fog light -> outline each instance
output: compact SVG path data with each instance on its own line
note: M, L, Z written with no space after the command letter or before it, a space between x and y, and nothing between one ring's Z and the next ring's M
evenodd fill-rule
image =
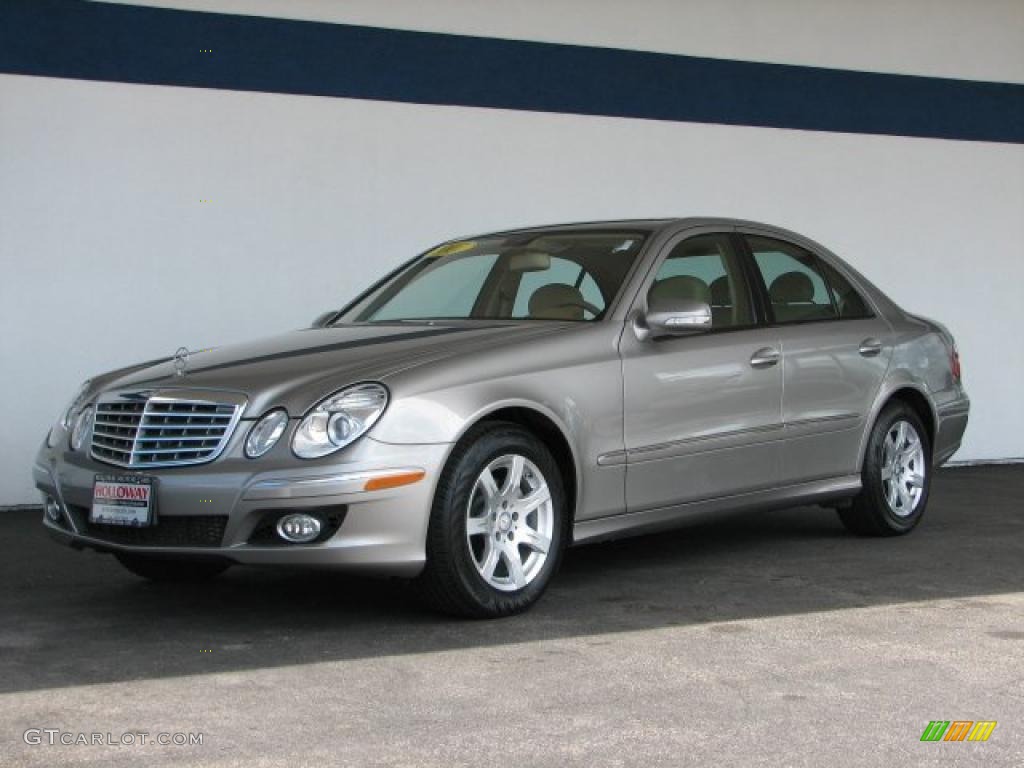
M285 515L279 520L276 527L278 535L285 540L294 543L307 543L317 538L321 531L321 523L319 519L310 515L299 513Z
M60 523L62 518L61 508L58 502L51 497L46 497L45 506L45 513L47 518L54 523Z

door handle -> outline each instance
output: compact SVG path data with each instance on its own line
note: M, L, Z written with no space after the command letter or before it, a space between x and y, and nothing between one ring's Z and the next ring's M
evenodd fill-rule
M877 356L881 352L882 346L882 342L876 338L870 337L863 340L859 347L859 354L865 357Z
M778 350L770 347L765 347L755 351L750 359L750 365L755 368L765 368L773 366L777 364L780 358L780 354Z

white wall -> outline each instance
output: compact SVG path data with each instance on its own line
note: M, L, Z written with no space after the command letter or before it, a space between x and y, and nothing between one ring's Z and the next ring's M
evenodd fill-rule
M1019 290L1024 281L1024 146L703 125L6 76L0 76L0 390L4 429L0 436L0 505L32 502L31 458L50 424L80 381L96 371L189 348L220 344L305 325L318 311L339 305L372 278L432 242L459 234L523 224L636 216L715 214L760 219L795 229L827 244L861 269L906 308L939 318L957 334L974 411L960 459L1024 457L1024 411L1018 395L1024 371ZM833 3L802 25L800 13L819 4L782 1L771 18L747 3L583 3L578 0L488 7L486 15L467 2L420 3L210 2L168 5L623 46L690 53L1024 82L1024 4L974 3L968 15L958 3ZM750 12L785 27L785 34L746 35L757 44L746 57L730 31L748 26ZM900 24L867 36L881 15ZM643 5L643 24L630 23Z

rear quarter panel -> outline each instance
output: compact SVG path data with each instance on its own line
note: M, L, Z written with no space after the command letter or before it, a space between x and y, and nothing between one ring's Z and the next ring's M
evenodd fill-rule
M932 424L936 429L932 456L936 463L943 463L959 445L967 420L969 401L961 382L953 377L950 361L952 338L942 325L926 319L905 314L892 320L893 330L893 350L891 364L868 423L869 427L889 399L900 389L912 389L923 395L931 412ZM861 461L866 448L867 432L861 446Z

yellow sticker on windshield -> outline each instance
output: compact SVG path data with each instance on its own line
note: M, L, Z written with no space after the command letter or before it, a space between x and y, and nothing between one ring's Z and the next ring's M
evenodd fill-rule
M456 241L443 244L425 254L429 257L438 257L452 255L471 250L476 247L477 243L472 241Z

